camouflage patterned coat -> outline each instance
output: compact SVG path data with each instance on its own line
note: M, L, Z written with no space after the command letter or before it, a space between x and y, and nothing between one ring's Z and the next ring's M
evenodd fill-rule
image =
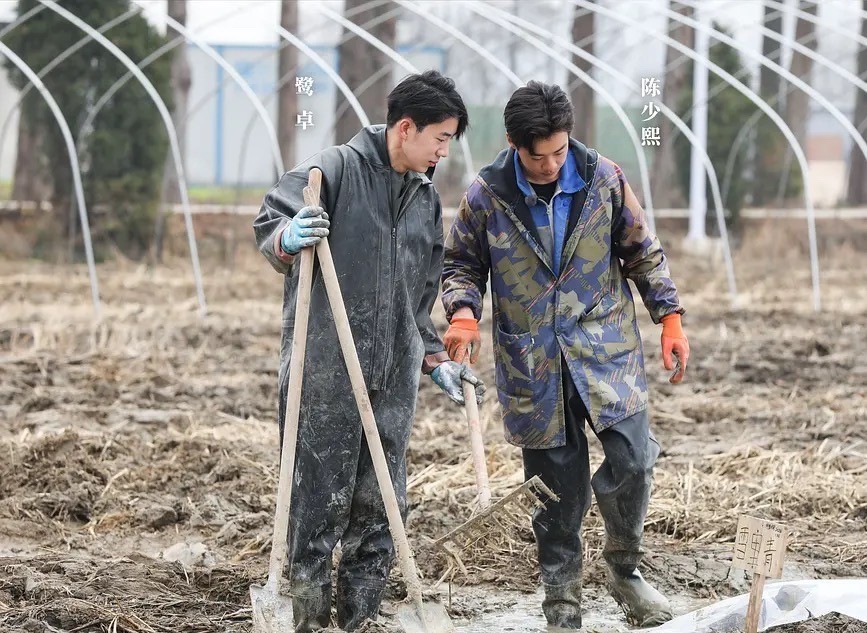
M448 318L459 308L469 305L477 319L481 319L482 299L490 273L493 310L493 337L498 395L503 409L507 441L525 448L549 448L565 445L561 355L590 414L596 433L647 407L647 386L634 302L627 279L634 281L655 324L666 314L682 311L659 239L648 228L644 212L618 165L572 139L569 147L588 188L584 194L573 196L559 276L554 274L549 254L542 248L525 199L517 185L512 149L505 150L479 174L466 193L446 241L443 275L443 300Z

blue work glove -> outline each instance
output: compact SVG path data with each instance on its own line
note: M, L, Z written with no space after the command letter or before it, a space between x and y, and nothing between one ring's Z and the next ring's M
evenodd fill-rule
M464 401L462 380L466 380L475 387L477 404L481 405L485 391L484 383L465 365L449 360L438 365L431 373L431 378L446 394L455 403L463 405Z
M327 214L321 206L305 206L296 214L281 235L280 245L284 252L295 255L303 248L316 245L322 238L328 236L330 223Z

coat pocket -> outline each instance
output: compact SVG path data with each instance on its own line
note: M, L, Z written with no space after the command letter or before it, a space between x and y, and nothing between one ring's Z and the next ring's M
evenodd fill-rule
M578 324L580 328L588 340L595 357L600 363L606 363L612 359L635 350L638 346L639 340L634 310L634 306L628 306L615 295L611 293L606 293L599 302L587 313L582 317Z
M533 396L535 380L535 368L533 346L533 336L529 333L512 334L502 331L497 325L495 329L496 343L496 380L498 391L505 396L529 398Z

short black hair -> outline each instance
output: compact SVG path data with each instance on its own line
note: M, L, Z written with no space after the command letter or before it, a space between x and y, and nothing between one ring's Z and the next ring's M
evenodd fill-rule
M571 133L574 122L573 107L567 95L559 86L531 80L527 85L519 88L513 93L504 109L504 120L506 131L512 143L518 148L533 150L535 141L545 139L560 131Z
M406 76L387 96L387 126L391 127L404 117L409 117L420 131L427 125L440 123L450 118L458 118L458 125L455 138L459 139L469 125L469 117L463 101L456 89L454 81L435 70L428 70L422 73Z

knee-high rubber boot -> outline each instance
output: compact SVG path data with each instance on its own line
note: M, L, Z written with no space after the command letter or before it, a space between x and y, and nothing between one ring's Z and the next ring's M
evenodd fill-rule
M610 594L621 607L626 615L627 621L636 626L642 627L657 626L672 619L673 613L670 603L660 592L648 584L637 569L614 565L609 567L607 577L607 583Z
M376 620L384 592L385 586L380 583L351 583L345 580L338 583L337 594L337 626L346 631L354 631L366 620Z
M543 584L545 596L542 605L543 612L550 627L569 630L577 630L581 628L582 621L581 614L581 580L579 579L568 583L559 585Z
M316 586L295 584L292 591L292 598L293 616L296 633L306 633L310 631L316 631L330 626L331 620L331 606L332 588L330 582L326 585Z

